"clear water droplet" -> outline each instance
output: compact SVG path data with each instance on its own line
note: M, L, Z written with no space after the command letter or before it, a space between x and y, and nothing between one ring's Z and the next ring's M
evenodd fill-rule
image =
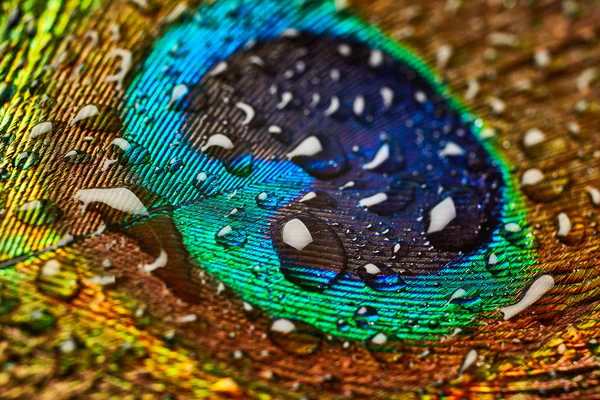
M335 136L315 135L307 138L302 142L292 151L287 156L295 163L304 169L310 175L322 180L328 180L339 176L347 170L348 165L346 155L341 145Z
M244 245L247 241L247 235L245 230L241 228L232 228L229 224L221 229L216 233L215 238L216 242L225 247L239 247Z
M62 216L62 211L53 203L45 199L35 200L26 203L19 207L14 216L19 220L30 225L37 226L43 226L54 222Z
M47 260L41 263L36 280L36 284L39 290L46 294L57 298L70 299L76 295L80 287L79 278L75 261L71 260L66 257L60 257Z
M261 192L261 193L257 195L255 199L258 206L263 209L270 210L274 210L279 207L280 199L279 197L272 193L265 192Z
M366 329L375 324L379 318L378 311L374 307L370 306L361 306L355 311L354 316L354 320L357 325L361 328Z
M272 238L274 246L278 253L280 261L280 270L289 281L307 290L320 291L331 285L338 276L345 270L347 262L346 254L341 241L336 233L325 221L313 216L302 215L283 218L272 225Z

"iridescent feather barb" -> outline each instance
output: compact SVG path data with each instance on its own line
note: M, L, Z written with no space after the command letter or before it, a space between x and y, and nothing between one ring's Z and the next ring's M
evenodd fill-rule
M100 392L205 397L212 393L246 397L467 396L524 393L578 395L595 390L596 259L597 139L587 134L597 120L595 46L597 6L568 2L519 5L441 3L407 6L383 0L368 4L322 1L219 1L212 3L133 1L3 5L0 77L3 187L1 324L4 347L1 397L66 397ZM540 15L542 26L529 25L530 15ZM419 58L415 53L425 54L435 69ZM459 29L453 15L469 24Z

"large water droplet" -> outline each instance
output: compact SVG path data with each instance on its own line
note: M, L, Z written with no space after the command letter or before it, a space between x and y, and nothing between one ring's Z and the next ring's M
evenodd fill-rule
M316 217L302 215L304 216L287 217L272 226L273 243L278 253L280 260L280 270L289 281L307 290L318 291L323 290L332 283L345 268L347 263L346 254L341 241L335 232L322 220Z
M439 249L455 250L460 250L474 245L478 243L482 229L482 225L487 222L487 218L481 209L480 200L473 192L467 189L456 189L448 192L447 197L430 210L426 215L427 237L431 244Z

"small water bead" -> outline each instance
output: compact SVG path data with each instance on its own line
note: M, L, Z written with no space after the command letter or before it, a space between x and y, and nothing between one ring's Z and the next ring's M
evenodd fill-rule
M381 192L369 197L364 198L359 201L359 205L368 208L369 211L381 216L386 216L395 214L405 209L415 198L415 190L417 189L418 185L414 182L402 180L394 180L386 192Z
M241 228L232 228L229 224L218 231L215 236L215 239L217 243L227 248L234 247L239 247L244 245L247 241L247 235L245 230Z
M62 216L62 212L55 204L48 200L44 199L30 201L20 206L15 213L15 217L19 220L27 224L34 226L40 226L47 225L56 221Z
M358 327L366 329L375 324L379 318L378 311L374 307L370 306L360 306L355 312L353 318Z
M483 301L481 297L476 295L472 296L466 296L466 295L451 299L449 303L457 305L463 308L471 310L476 311L480 309Z
M213 156L222 161L226 170L233 175L240 177L247 177L252 172L254 159L250 151L249 144L239 140L234 143L231 137L221 134L215 134L210 136L206 143L200 150L209 155Z
M180 170L184 167L184 164L182 160L178 158L174 158L170 160L167 166L167 170L172 173L174 173Z
M255 199L258 206L263 209L270 210L274 210L278 208L280 202L280 198L272 193L262 192L257 195Z
M523 151L531 158L544 158L555 157L558 155L563 154L569 150L569 143L563 137L549 138L541 130L534 128L525 133L522 140Z
M523 248L537 246L537 241L532 231L531 227L525 225L521 226L515 222L510 222L505 224L501 230L501 233L504 238L514 245Z
M345 270L347 262L346 254L341 241L335 232L330 228L326 222L316 217L304 215L300 216L288 216L272 225L272 238L274 246L278 253L280 261L280 269L283 275L291 282L307 290L314 291L322 291L327 287Z
M268 127L268 133L279 142L286 145L290 143L291 139L291 132L287 130L285 130L281 127L277 125L272 125Z
M203 172L201 172L196 175L192 181L192 185L199 191L207 195L216 192L218 189L217 183L217 178L213 175L208 175Z
M474 349L470 349L467 353L464 358L461 366L459 369L458 374L459 376L463 374L465 372L477 361L478 355L476 350Z
M184 84L180 84L175 86L171 90L170 99L167 106L168 107L175 110L182 110L185 106L184 104L186 96L189 92L189 88Z

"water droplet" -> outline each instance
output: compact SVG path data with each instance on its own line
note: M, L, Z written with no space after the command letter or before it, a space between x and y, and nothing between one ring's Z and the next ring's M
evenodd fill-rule
M84 151L78 150L72 150L68 152L63 156L64 160L72 164L84 164L90 161L90 154Z
M369 197L361 199L359 202L360 205L368 208L368 210L382 216L392 215L403 210L414 200L415 192L417 186L414 182L397 180L391 184L389 189L385 192L381 192Z
M480 199L471 191L467 189L455 189L447 192L447 197L430 210L426 215L427 237L431 244L438 249L459 250L471 247L479 242L483 227L487 226L488 218L482 210L480 206Z
M132 166L145 164L149 162L150 158L149 152L143 147L136 143L126 140L122 138L117 138L112 141L113 149L116 150L119 155L119 160L122 165L132 165Z
M34 139L44 135L52 130L52 123L50 122L43 122L38 124L32 128L29 135L29 139Z
M70 125L76 125L82 128L102 132L116 132L121 128L122 123L119 117L111 107L104 105L98 105L98 106L90 104L83 107L79 110L75 117L71 122Z
M320 331L313 327L299 321L293 321L285 319L280 319L273 322L269 331L269 337L273 343L285 351L297 355L304 356L312 354L319 348L322 339Z
M403 290L406 288L406 284L398 275L398 274L384 267L369 263L359 269L358 274L366 285L377 291L389 291L398 292Z
M56 322L56 318L46 310L34 310L28 315L26 320L22 324L24 329L34 334L39 334L44 332L54 327Z
M478 357L477 351L473 349L471 349L466 355L460 368L458 372L458 375L462 375L465 371L469 369L477 359Z
M575 216L571 217L565 213L558 213L557 218L558 228L555 236L563 243L569 245L576 245L582 242L586 236L585 226L581 218Z
M523 174L521 186L524 193L531 199L537 202L549 202L558 198L568 189L571 180L568 172L564 169L560 169L552 173L544 173L541 171L534 169L532 170L528 170Z
M33 167L39 165L40 158L38 154L34 152L23 152L15 157L14 162L14 166L22 170L26 170Z
M536 158L551 158L561 154L563 154L569 150L569 146L568 141L561 137L547 139L547 135L540 130L534 128L526 132L523 137L522 142L523 150L529 157Z
M398 136L396 138L386 134L382 134L380 138L381 143L369 162L363 164L363 169L383 173L394 173L403 169L405 165L405 161L401 145L401 140Z
M346 320L342 319L338 319L336 322L337 329L343 332L347 331L350 329L350 325Z
M495 276L504 276L508 274L510 265L509 260L507 255L503 253L496 254L492 252L488 257L487 264L487 268L490 273Z
M225 247L236 247L243 246L247 241L247 235L245 230L240 228L232 228L229 224L221 229L216 233L215 238L216 242L220 244Z
M341 145L335 136L313 135L303 140L294 150L287 154L288 158L301 167L309 174L319 179L326 180L335 178L345 172L347 168L347 159Z
M370 306L361 306L355 311L354 316L354 320L358 327L366 329L375 324L379 317L378 311L374 307Z
M542 275L536 279L526 291L520 301L512 305L501 308L501 311L504 315L504 319L507 320L513 317L521 312L537 301L554 286L554 279L549 275Z
M323 191L311 191L302 197L299 202L307 206L314 208L337 208L337 201L330 195Z
M209 194L215 192L218 188L216 185L216 180L215 176L211 175L210 176L203 172L199 172L194 178L192 184L201 192L205 194Z
M331 284L345 268L347 261L345 251L341 241L335 232L322 220L316 217L303 215L301 216L285 218L272 225L272 239L280 259L280 270L289 281L307 290L316 291L322 291Z
M44 199L39 200L34 200L26 203L19 207L14 216L19 220L30 225L37 226L43 226L54 222L62 216L62 212L58 207L48 200Z
M233 208L229 213L227 216L232 219L235 220L244 220L246 217L246 212L244 208Z
M48 295L59 298L65 299L69 299L76 295L79 288L79 278L76 265L74 260L70 260L66 257L60 257L60 262L58 258L50 259L41 264L37 276L36 283L39 290Z
M377 360L384 363L398 363L402 361L406 352L404 344L402 341L390 335L386 335L382 333L377 333L366 340L366 347L370 354Z
M258 206L263 209L269 210L273 210L279 207L280 198L272 193L263 192L258 194L255 199Z
M105 204L117 210L131 214L147 215L148 213L145 207L139 198L128 188L91 188L89 189L81 189L76 192L73 199L82 203L82 214L87 209L88 205L97 202Z

